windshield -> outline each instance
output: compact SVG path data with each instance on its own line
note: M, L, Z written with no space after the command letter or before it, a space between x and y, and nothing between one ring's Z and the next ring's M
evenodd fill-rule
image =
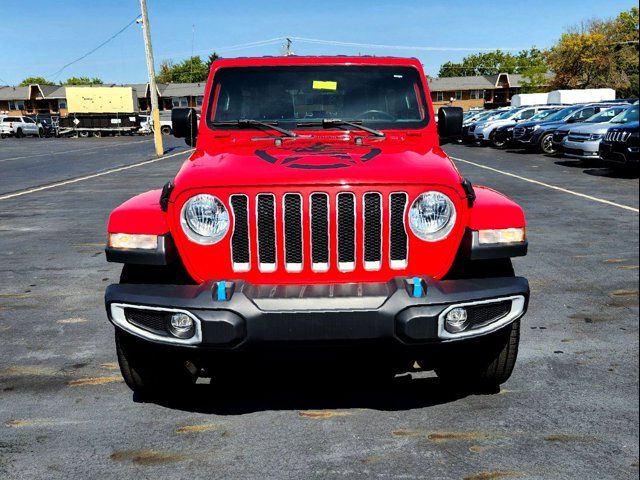
M538 113L529 119L529 121L536 121L544 119L557 112L557 110L545 110Z
M286 128L304 127L306 123L316 125L324 119L338 119L361 122L374 128L421 128L428 124L427 108L419 73L414 67L361 66L284 66L280 67L246 67L221 69L215 76L209 107L208 123L211 128L234 128L233 126L219 127L213 123L248 119L273 122Z
M631 122L639 122L639 106L634 106L623 112L614 117L611 121L611 123L615 123L620 124Z
M590 117L583 122L587 123L602 123L611 121L618 114L626 109L626 107L615 107L603 111L597 114Z
M506 111L491 119L494 120L499 120L508 119L517 114L517 111L515 110L510 110Z
M564 108L550 115L544 119L546 123L546 121L557 121L562 120L580 108L582 108L578 106L574 107L572 107Z

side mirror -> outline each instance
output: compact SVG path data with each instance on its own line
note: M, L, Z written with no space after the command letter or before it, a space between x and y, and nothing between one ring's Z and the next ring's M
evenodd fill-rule
M173 135L177 138L185 138L186 145L195 146L198 132L198 120L196 111L192 108L173 108L171 116L172 122L172 129Z
M463 109L459 107L441 107L438 112L438 134L440 138L440 143L444 144L460 138L462 134L463 116Z

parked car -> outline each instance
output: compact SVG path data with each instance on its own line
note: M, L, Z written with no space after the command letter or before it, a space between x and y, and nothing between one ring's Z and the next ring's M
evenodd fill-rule
M496 148L505 148L511 146L513 143L513 133L517 123L508 123L508 124L497 127L493 136L492 145ZM529 120L529 122L540 121L546 118L560 109L557 107L550 107L540 111Z
M521 319L528 307L529 289L526 279L515 276L510 258L527 254L524 210L504 195L465 180L445 153L437 147L461 132L463 111L457 107L440 108L438 123L428 114L432 109L426 76L418 59L362 57L266 57L215 60L211 68L210 87L216 94L198 122L194 108L173 109L173 135L198 148L165 188L140 194L113 210L108 221L107 260L124 263L120 283L108 286L105 297L107 315L115 328L117 356L124 379L132 390L145 394L166 390L186 396L198 376L222 375L230 364L266 361L270 349L320 349L335 357L335 344L344 344L361 365L385 372L409 371L416 362L425 370L435 370L443 382L472 389L495 388L510 377L517 357Z
M514 130L514 142L517 147L528 149L537 149L547 154L555 154L555 149L553 143L553 133L559 128L568 124L577 123L583 121L601 111L612 106L611 104L592 104L588 105L574 105L563 109L541 121L532 122L528 122L518 125Z
M23 116L15 116L11 115L2 118L0 125L0 137L5 138L9 136L15 136L16 138L20 138L31 135L37 137L42 136L41 127L36 121L29 117Z
M585 160L595 160L599 159L599 144L604 135L613 122L618 118L624 117L624 111L634 107L625 106L609 108L601 112L588 119L584 122L572 127L565 133L566 126L557 130L554 134L554 146L557 135L563 139L561 145L555 148L567 157Z
M484 144L493 143L493 137L496 129L501 126L508 125L514 125L517 123L531 119L539 110L549 108L543 106L539 107L536 106L532 107L522 107L509 110L496 117L490 118L477 123L474 132L475 139L476 141Z
M614 118L614 117L628 108L629 104L622 104L617 106L608 108L578 123L569 123L558 128L554 133L552 138L552 142L555 152L559 154L563 153L564 146L564 142L568 136L570 131L574 131L581 126L607 122ZM597 152L597 144L596 147L593 151Z
M599 146L599 153L604 164L613 168L632 168L637 169L639 165L639 107L636 105L630 109L619 115L615 120L611 122L611 126L606 133Z
M475 131L477 124L490 119L496 118L511 109L509 108L501 108L499 109L491 110L483 112L477 116L464 123L463 124L462 138L463 142L475 142Z

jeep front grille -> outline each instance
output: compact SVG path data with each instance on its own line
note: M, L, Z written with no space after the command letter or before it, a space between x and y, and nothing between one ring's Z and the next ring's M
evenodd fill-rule
M613 131L608 131L605 136L605 140L608 142L626 142L630 136L631 134L630 132L620 131L615 130Z
M369 271L379 271L385 262L391 268L400 270L408 267L408 239L405 223L408 195L404 192L395 192L386 197L378 192L366 192L360 195L352 192L341 192L334 196L324 192L314 192L307 197L298 193L289 192L278 195L271 193L259 193L253 200L243 194L230 195L230 205L234 221L230 244L233 271L246 272L256 268L265 273L274 272L280 269L293 273L309 269L314 272L325 272L334 269L344 272L352 272L359 266ZM278 265L278 259L284 259L284 265ZM252 240L250 231L257 237ZM383 228L386 220L389 228Z

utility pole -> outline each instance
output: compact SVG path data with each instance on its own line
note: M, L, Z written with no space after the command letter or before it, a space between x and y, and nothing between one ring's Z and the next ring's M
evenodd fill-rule
M289 56L293 55L293 52L291 48L292 44L292 40L290 38L286 38L285 55L285 56Z
M150 89L150 98L151 102L155 149L157 156L161 157L164 153L160 123L159 105L157 91L157 87L155 75L155 70L149 22L148 18L146 0L140 0L142 20L143 35L145 47Z

